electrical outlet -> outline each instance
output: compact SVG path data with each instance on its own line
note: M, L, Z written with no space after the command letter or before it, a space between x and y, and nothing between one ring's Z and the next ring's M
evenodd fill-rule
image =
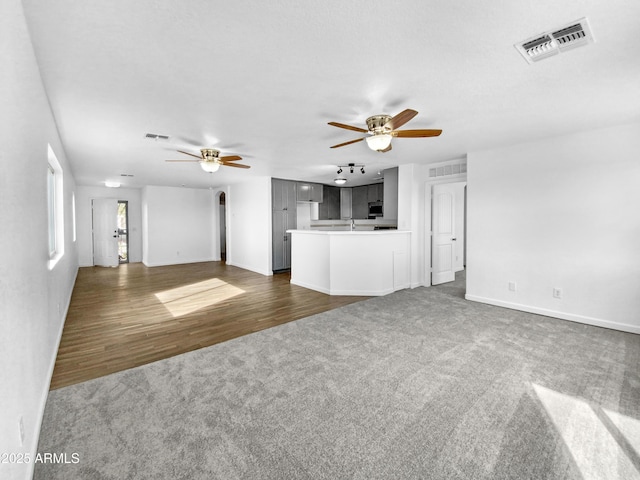
M560 288L553 288L553 297L557 299L561 299L562 297L562 289Z
M515 292L517 289L517 283L512 281L508 283L508 287L509 291L511 291Z
M20 415L18 425L19 423L19 432L20 446L23 446L24 444L24 426L23 417L21 416Z

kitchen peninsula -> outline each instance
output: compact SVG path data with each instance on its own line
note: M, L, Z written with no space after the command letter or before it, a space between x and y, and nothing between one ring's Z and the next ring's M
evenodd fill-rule
M291 237L291 283L331 295L348 295L381 296L410 286L409 276L410 232L394 230L337 230L289 230Z

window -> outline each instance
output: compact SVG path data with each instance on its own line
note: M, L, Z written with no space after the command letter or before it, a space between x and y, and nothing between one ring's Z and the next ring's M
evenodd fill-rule
M64 254L64 218L63 185L63 174L62 169L50 145L48 147L47 192L48 222L48 243L49 259L48 266L51 271L56 264Z
M76 222L76 204L75 193L72 193L72 238L73 242L76 242L77 237Z
M55 256L56 252L56 232L55 215L56 207L55 196L56 192L55 185L55 172L52 166L49 163L47 174L47 191L48 213L48 234L49 256L51 258Z

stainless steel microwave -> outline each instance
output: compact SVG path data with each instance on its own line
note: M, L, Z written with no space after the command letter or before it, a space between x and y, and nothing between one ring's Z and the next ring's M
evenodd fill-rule
M378 217L383 216L383 203L381 202L370 202L368 205L368 216L371 217Z

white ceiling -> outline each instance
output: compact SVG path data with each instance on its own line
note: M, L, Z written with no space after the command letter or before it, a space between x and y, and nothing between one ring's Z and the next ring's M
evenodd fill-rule
M125 186L157 185L207 187L236 182L256 174L329 183L336 175L336 166L352 162L366 164L367 175L347 175L351 185L371 181L377 170L406 163L424 164L463 158L467 152L566 133L640 120L640 4L637 0L525 1L326 0L314 2L295 0L190 0L114 0L95 2L72 0L22 0L42 76L73 173L79 185L101 185L106 180L119 180ZM397 138L390 153L373 152L362 142L332 150L329 146L357 138L359 134L327 125L330 120L364 127L367 116L383 113L392 115L411 107L420 113L403 128L441 128L443 132L439 138ZM587 16L596 42L529 66L513 44ZM243 156L251 171L223 167L215 174L204 173L197 163L165 163L165 159L189 158L174 151L181 148L195 153L204 146ZM170 135L169 142L145 140L147 132Z

